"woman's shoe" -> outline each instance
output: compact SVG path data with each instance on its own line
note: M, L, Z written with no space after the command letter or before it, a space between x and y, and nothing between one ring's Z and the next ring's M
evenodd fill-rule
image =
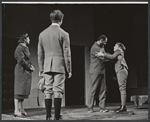
M14 113L14 117L23 117L25 116L20 113Z
M27 113L25 112L20 113L24 116L27 116Z

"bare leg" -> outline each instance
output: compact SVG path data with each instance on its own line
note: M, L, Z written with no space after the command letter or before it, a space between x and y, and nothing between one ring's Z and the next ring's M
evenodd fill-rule
M27 114L24 109L23 105L23 101L22 99L19 103L20 109L20 111L23 115L27 116Z
M20 111L19 110L19 100L18 99L14 99L15 108L14 113L14 114L21 115Z

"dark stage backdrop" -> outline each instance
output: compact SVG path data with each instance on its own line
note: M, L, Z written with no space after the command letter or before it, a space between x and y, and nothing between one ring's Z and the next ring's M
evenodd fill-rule
M84 93L85 89L85 84L84 71L85 73L84 68L85 65L84 60L84 46L79 46L71 45L72 65L72 75L71 79L66 80L65 89L66 106L75 105L85 105L85 91Z
M15 49L18 44L16 39L8 38L3 38L2 41L2 110L10 109L14 108L14 69L16 62L14 58L14 53Z

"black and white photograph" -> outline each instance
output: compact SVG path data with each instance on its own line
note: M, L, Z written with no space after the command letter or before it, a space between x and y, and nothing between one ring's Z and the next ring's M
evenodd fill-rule
M113 1L105 2L99 1L79 2L63 2L51 1L47 2L41 1L35 2L30 1L26 2L20 1L1 1L1 87L1 120L87 120L149 120L148 87L149 89L148 73L148 19L149 10L147 1L121 1L117 2Z

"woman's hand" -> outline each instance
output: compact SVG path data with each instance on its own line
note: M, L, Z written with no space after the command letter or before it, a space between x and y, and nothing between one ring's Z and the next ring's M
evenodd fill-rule
M44 72L42 71L40 71L39 74L40 77L43 77Z
M36 69L32 66L34 65L31 65L30 70L34 71Z

